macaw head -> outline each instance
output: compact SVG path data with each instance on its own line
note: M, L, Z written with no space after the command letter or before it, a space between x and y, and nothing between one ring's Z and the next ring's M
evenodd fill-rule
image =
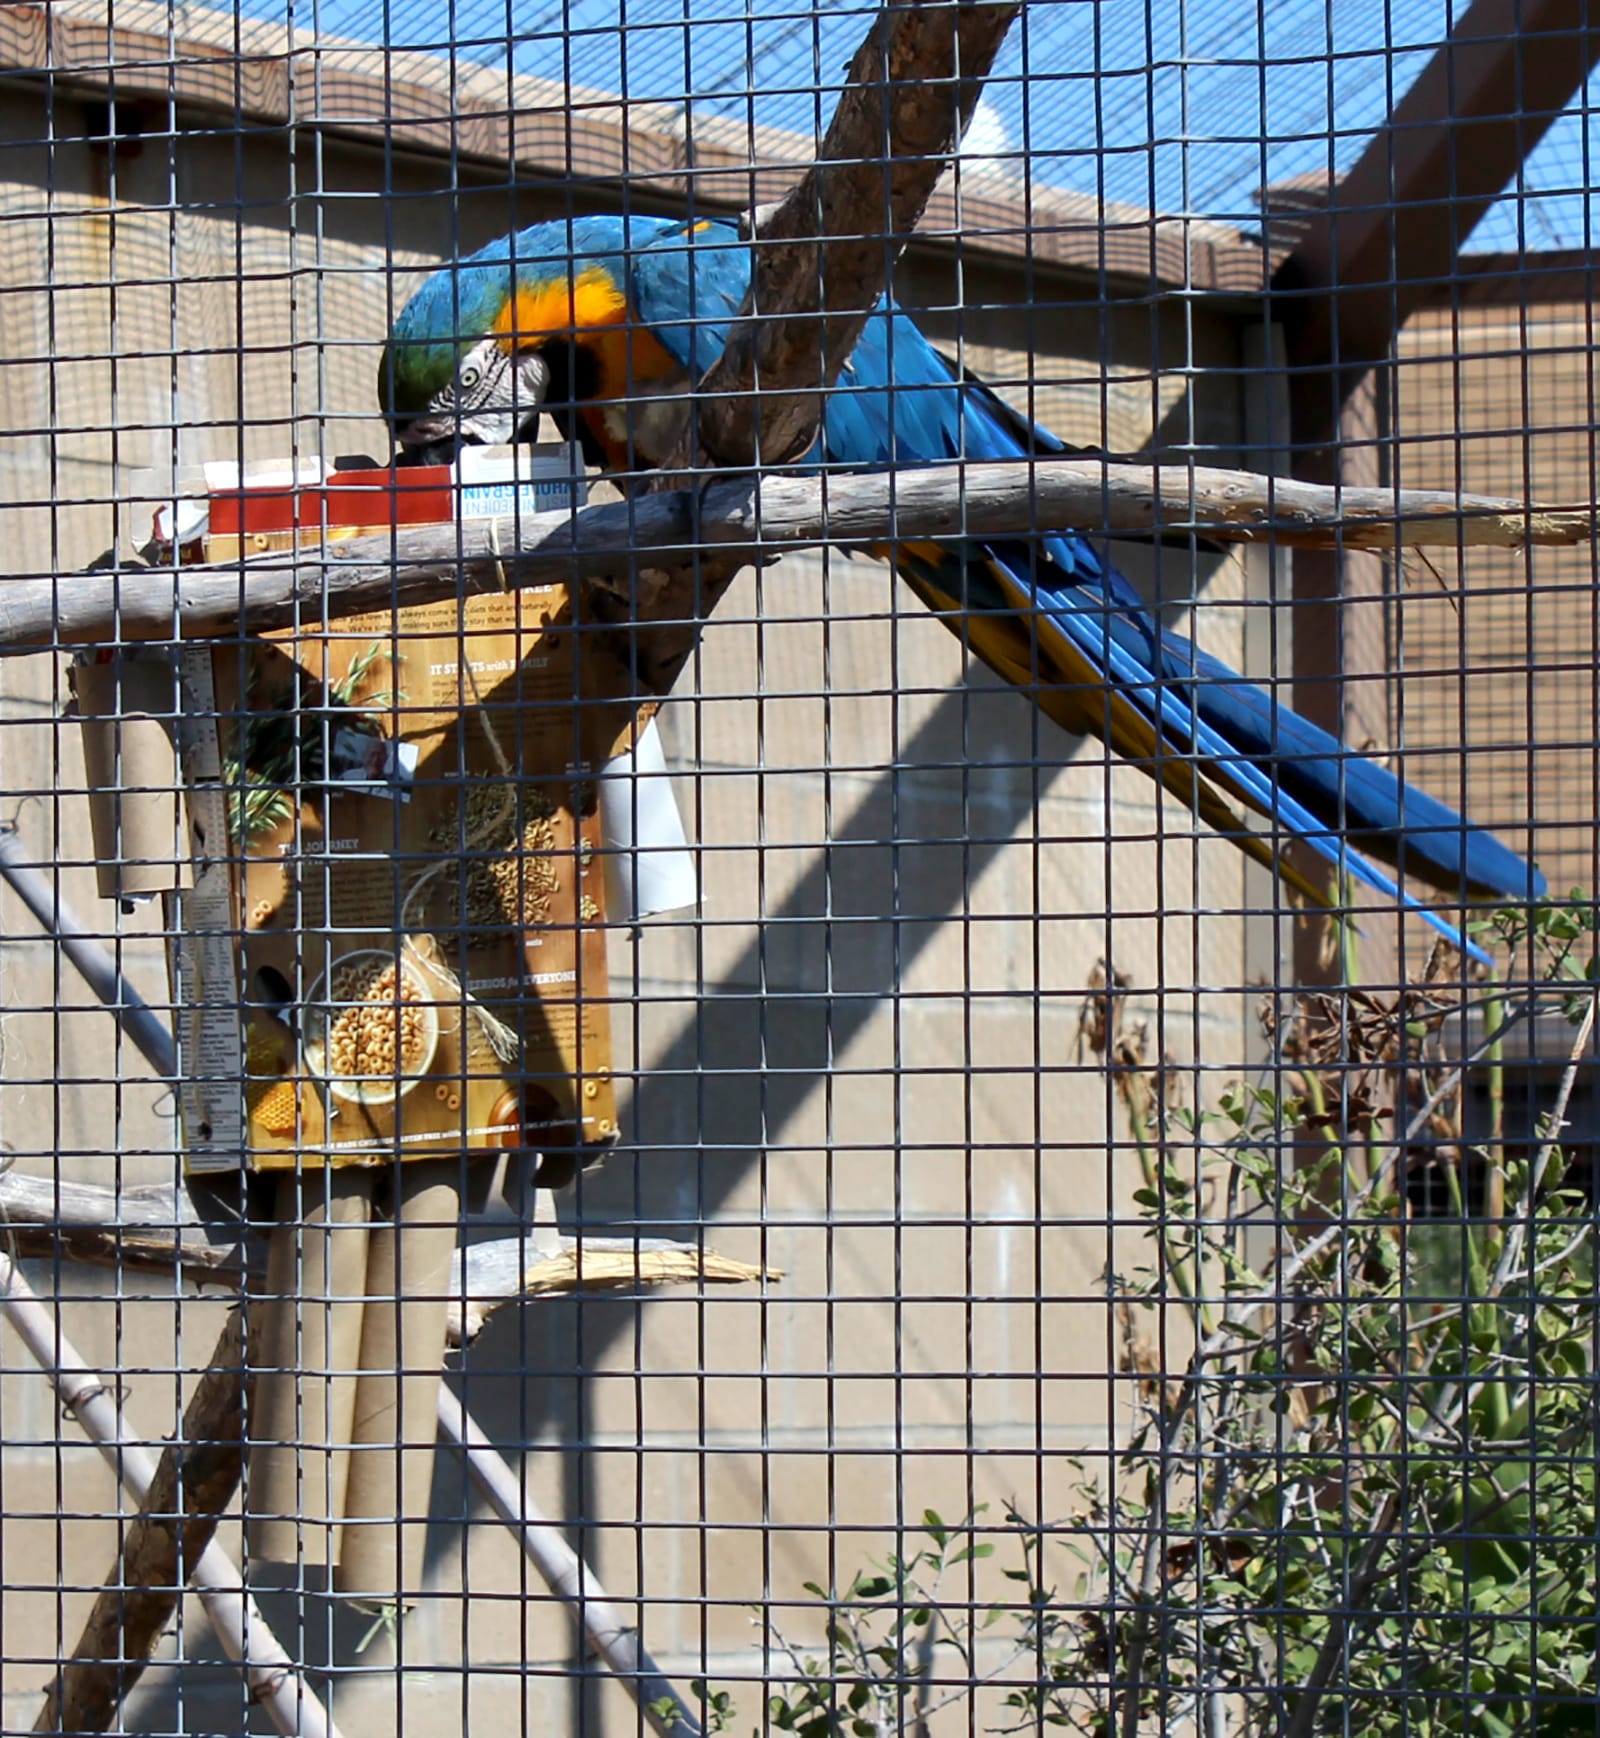
M471 344L449 346L449 361L441 371L428 356L397 357L394 370L395 392L384 407L408 460L418 463L447 462L461 445L500 445L531 439L549 386L549 366L536 350L509 355L495 340L485 338Z
M669 226L660 220L595 217L533 226L432 275L410 299L394 325L380 364L377 392L399 443L412 460L448 460L462 444L506 444L533 437L540 411L548 408L565 427L573 406L592 399L608 379L623 376L614 347L622 340L627 309L624 260L629 247Z
M378 396L401 446L411 459L448 460L461 444L532 441L540 411L548 411L566 438L580 442L590 463L635 475L671 450L683 418L682 397L721 351L748 284L749 256L736 231L716 223L641 216L590 215L531 226L433 274L406 304L391 332L379 369Z
M396 322L380 362L378 399L406 456L412 462L447 462L461 444L508 444L531 435L550 387L550 368L541 345L508 341L508 311L514 307L514 274L510 260L470 261L438 271L414 295Z

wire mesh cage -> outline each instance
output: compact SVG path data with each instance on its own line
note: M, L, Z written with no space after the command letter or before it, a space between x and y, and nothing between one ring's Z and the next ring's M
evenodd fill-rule
M1594 941L1600 864L1589 76L1600 35L1583 4L1062 3L385 5L57 0L2 9L0 618L0 1730L321 1733L469 1729L837 1734L1597 1733Z

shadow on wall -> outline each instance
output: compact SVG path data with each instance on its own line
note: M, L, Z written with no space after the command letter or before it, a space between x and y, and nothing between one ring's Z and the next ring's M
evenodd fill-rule
M734 962L687 1008L676 1034L660 1046L648 1045L628 1115L629 1153L595 1168L558 1199L565 1223L680 1238L688 1227L714 1227L764 1153L788 1144L824 1145L795 1127L815 1114L819 1083L851 1060L851 1047L896 995L918 958L966 907L973 888L1009 845L1026 852L1033 815L1068 763L1089 755L1098 771L1102 748L1060 731L981 668L943 696L825 844L819 844L792 891L750 927L749 940ZM585 1386L612 1346L636 1331L641 1306L631 1300L552 1300L498 1315L472 1352L472 1409L496 1441L583 1444L588 1438ZM1196 571L1188 559L1133 548L1124 566L1152 602L1159 593L1153 575ZM1092 883L1072 889L1086 915L1113 905L1110 846ZM1000 765L970 762L971 830L962 837L958 769L969 765L970 742ZM567 1457L566 1515L585 1514L581 1451ZM462 1513L460 1489L438 1489L439 1514ZM918 787L928 778L943 779L937 805L918 800ZM819 1164L813 1218L823 1212L825 1181ZM875 1059L878 1093L894 1063ZM838 1144L847 1149L851 1133L841 1115ZM1210 579L1210 562L1199 568L1198 590ZM893 1090L917 1090L909 1072ZM1173 611L1193 600L1168 593ZM959 1124L940 1138L960 1141Z

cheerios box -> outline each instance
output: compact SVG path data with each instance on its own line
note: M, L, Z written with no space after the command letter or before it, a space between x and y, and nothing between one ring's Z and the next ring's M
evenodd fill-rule
M451 600L183 651L184 756L194 858L192 884L180 891L173 969L184 1055L182 1096L190 1172L287 1168L309 1153L348 1165L483 1149L599 1147L615 1139L597 775L628 731L626 707L608 703L568 588L555 585ZM210 559L472 511L452 473L432 477L420 468L343 483L282 473L232 479L210 497ZM565 447L533 452L533 472L510 483L518 508L574 503L582 471Z

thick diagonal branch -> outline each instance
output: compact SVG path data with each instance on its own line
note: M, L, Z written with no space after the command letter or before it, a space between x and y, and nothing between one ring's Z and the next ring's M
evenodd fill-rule
M745 468L797 459L810 447L819 425L823 401L884 293L892 267L915 228L973 113L987 74L1017 12L1016 0L914 0L882 9L855 56L817 161L784 199L762 215L756 238L751 291L720 358L701 380L691 440L712 464Z
M124 1536L118 1569L96 1597L78 1642L48 1690L35 1732L102 1732L109 1729L125 1699L139 1679L172 1617L188 1580L214 1534L241 1478L244 1446L246 1311L241 1305L230 1313L219 1342L191 1397L179 1439L164 1446L152 1482Z
M903 0L880 10L855 57L816 162L779 205L762 214L756 231L751 289L722 355L700 381L690 423L658 486L671 486L679 473L709 466L743 469L799 458L814 443L824 400L888 285L892 270L966 129L996 55L1020 7L1015 0ZM598 615L620 624L612 646L643 694L667 694L699 640L700 628L750 557L718 552L638 587L622 609L604 593L594 597Z

